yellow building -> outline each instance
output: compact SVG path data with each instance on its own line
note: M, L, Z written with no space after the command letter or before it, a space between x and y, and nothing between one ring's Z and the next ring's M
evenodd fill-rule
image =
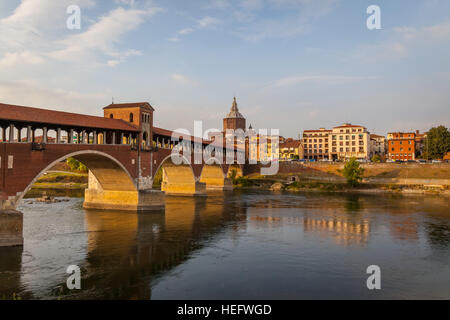
M250 134L248 140L248 158L250 162L261 162L278 161L279 157L279 136L268 136L257 134Z
M279 148L280 153L279 155L279 159L282 160L299 159L303 159L304 157L304 151L302 142L299 140L295 140L291 138L289 138L280 143Z

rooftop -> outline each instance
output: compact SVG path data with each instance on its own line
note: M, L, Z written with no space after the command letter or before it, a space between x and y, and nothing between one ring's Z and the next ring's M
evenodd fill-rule
M139 108L137 107L148 109L152 111L154 111L154 108L147 102L137 102L135 103L125 103L117 104L113 103L103 108L104 109L127 108Z
M101 117L65 112L30 107L5 104L0 103L0 121L3 120L21 122L32 124L47 125L55 127L91 128L128 131L136 132L140 131L137 127L125 121L117 119L112 119Z
M231 109L227 116L227 118L244 118L242 114L239 112L236 100L236 97L234 97Z

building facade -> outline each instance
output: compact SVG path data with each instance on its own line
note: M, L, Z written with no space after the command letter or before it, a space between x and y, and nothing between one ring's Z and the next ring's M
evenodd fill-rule
M257 134L249 134L247 147L248 151L248 158L251 163L259 162L263 162L278 161L279 159L280 145L278 136L269 136Z
M380 156L380 160L383 160L385 158L387 151L387 142L386 137L374 134L370 134L370 146L369 157L371 158L376 155Z
M329 138L331 131L324 128L320 128L319 130L304 130L303 134L304 159L327 160L329 159Z
M279 159L284 161L294 159L303 159L304 157L303 149L303 145L301 140L295 140L291 138L287 138L289 139L283 139L279 146Z
M402 161L415 160L415 142L416 136L415 132L395 132L391 133L388 133L387 137L388 143L388 158L395 161L397 160Z
M347 160L351 158L355 158L359 160L365 160L369 159L370 150L369 133L364 126L354 125L347 123L343 124L343 125L335 127L331 130L330 138L329 140L331 145L329 151L329 160Z
M153 116L154 108L150 104L146 102L140 103L111 104L103 108L105 118L120 119L125 121L135 126L141 130L141 135L140 139L144 148L149 148L151 144L153 138L152 134L153 120Z

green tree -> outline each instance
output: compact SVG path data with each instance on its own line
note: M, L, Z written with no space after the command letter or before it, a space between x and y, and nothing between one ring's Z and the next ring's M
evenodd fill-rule
M377 163L381 162L381 160L378 154L376 154L372 157L371 161L375 163Z
M450 131L446 127L441 125L441 126L431 128L428 132L424 148L424 152L426 155L427 159L442 159L445 154L450 151Z
M160 187L162 185L163 175L162 167L160 167L156 174L154 178L153 186L156 187Z
M66 160L66 164L69 166L72 171L87 172L88 170L86 166L77 160L71 157Z
M346 179L348 184L353 187L358 185L362 180L364 172L364 168L361 167L359 162L354 158L351 158L345 165L344 167L343 174Z
M230 178L233 184L237 184L237 171L236 169L232 169L229 174L229 178Z

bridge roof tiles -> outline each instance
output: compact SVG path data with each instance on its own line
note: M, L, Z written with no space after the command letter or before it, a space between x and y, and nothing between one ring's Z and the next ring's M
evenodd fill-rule
M87 115L36 108L21 106L0 103L0 121L3 120L21 122L33 124L42 124L54 127L72 127L91 128L126 131L131 132L139 132L140 130L135 126L122 120Z

